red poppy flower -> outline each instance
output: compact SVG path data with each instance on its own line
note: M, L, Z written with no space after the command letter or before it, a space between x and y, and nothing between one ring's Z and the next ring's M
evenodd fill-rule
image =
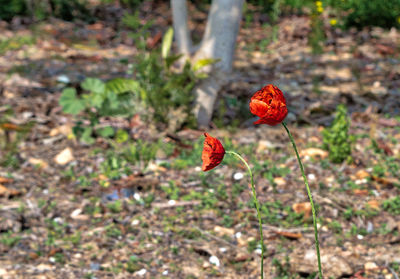
M203 171L207 171L212 169L218 165L220 164L224 157L225 153L224 147L223 146L219 140L215 138L210 136L208 133L204 133L205 137L204 145L202 154L202 158L203 162L202 169Z
M276 125L282 122L286 116L288 112L286 105L286 101L284 96L281 90L277 87L271 84L269 84L253 94L250 104L250 109L251 113L256 115L261 118L257 121L253 124L261 124Z

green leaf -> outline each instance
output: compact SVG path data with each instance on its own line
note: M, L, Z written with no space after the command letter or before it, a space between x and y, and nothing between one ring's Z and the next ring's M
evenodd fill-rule
M196 62L193 66L193 71L197 71L202 68L206 66L214 64L220 61L222 59L204 58L206 59L201 59L197 61Z
M101 137L106 138L112 137L115 133L113 128L110 126L105 126L107 127L103 127L96 130L96 133L101 136Z
M125 130L119 129L116 133L116 140L118 143L122 143L128 141L129 137L128 131L127 133Z
M67 113L75 115L79 113L83 110L85 109L85 102L79 98L76 94L76 92L75 88L68 88L64 89L60 98L59 102L62 107L64 113Z
M98 93L103 93L105 90L105 85L100 79L94 78L87 78L81 83L81 87L86 90L91 92Z
M116 94L120 94L128 92L137 92L140 90L140 86L139 82L136 81L131 79L121 78L116 78L107 82L105 86L106 86L106 90L108 93L112 92Z
M182 57L182 54L178 54L176 55L172 55L165 58L166 67L169 68L170 68L171 65L180 58Z
M97 108L100 108L102 105L104 101L104 97L103 94L93 93L94 94L90 94L87 99L89 100L91 105Z
M93 129L91 128L93 127L85 127L83 130L83 132L81 136L81 140L86 143L88 144L92 144L96 141L95 140L92 136Z
M162 58L164 58L164 59L168 57L172 44L173 38L173 34L174 32L172 27L170 27L167 31L163 37L161 51Z

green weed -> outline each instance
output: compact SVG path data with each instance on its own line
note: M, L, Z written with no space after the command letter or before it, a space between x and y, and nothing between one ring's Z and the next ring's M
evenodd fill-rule
M351 158L351 138L349 135L350 120L347 116L347 108L343 105L338 105L336 115L333 123L331 127L324 129L322 133L323 139L323 148L329 151L329 159L334 163L340 163L347 159Z

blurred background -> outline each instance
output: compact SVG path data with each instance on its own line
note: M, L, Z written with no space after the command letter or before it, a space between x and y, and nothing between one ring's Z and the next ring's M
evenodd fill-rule
M250 194L246 172L236 159L226 156L221 167L205 173L200 170L204 130L221 140L226 150L235 150L248 160L253 169L262 209L267 253L265 264L267 278L314 278L317 270L309 203L294 156L282 127L256 126L248 107L251 95L270 82L283 90L288 103L289 113L286 119L298 143L317 206L324 274L328 278L398 278L400 271L400 197L400 0L327 0L321 1L277 0L165 1L153 0L0 0L0 278L258 278L260 258L257 221Z

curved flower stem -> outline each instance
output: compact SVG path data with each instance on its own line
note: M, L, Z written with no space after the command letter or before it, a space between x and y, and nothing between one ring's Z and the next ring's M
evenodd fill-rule
M319 277L319 279L322 279L322 271L320 253L319 246L318 233L317 226L316 213L315 208L307 178L305 174L304 168L299 155L295 142L292 135L287 127L285 122L281 122L286 131L292 144L297 157L297 158L303 178L307 191L308 196L310 201L312 212L313 221L315 238L316 249L318 265Z
M243 162L247 168L249 174L251 179L251 184L253 197L257 212L257 215L259 223L260 240L261 248L261 278L263 279L264 277L263 267L264 253L263 232L262 227L262 223L259 203L257 199L253 176L251 169L248 164L241 155L233 151L226 151L226 154L231 154L235 156Z

